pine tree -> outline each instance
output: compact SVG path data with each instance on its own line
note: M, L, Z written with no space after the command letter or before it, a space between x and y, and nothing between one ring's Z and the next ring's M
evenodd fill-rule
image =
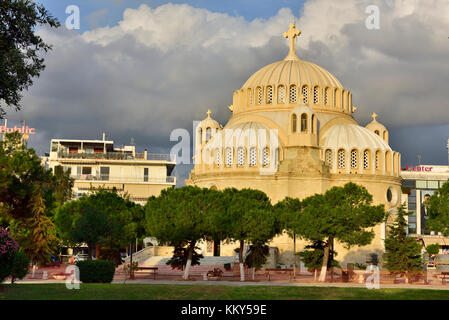
M406 233L407 224L405 216L411 213L405 212L405 207L403 204L398 210L397 216L394 223L390 228L389 232L385 241L385 246L386 252L384 258L386 262L386 268L391 272L395 274L405 273L407 283L410 276L423 270L423 260L421 256L421 252L422 246L414 238L408 237Z

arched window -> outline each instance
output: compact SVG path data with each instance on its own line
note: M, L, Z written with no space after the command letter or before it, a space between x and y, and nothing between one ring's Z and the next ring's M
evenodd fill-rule
M342 93L342 108L343 110L347 109L347 95L345 90L343 90Z
M398 154L395 152L393 155L393 171L395 175L398 173Z
M293 114L292 117L292 132L297 132L297 118L296 114Z
M281 84L278 88L278 103L285 103L285 87L282 85Z
M308 103L308 89L306 85L305 84L302 88L301 92L303 97L303 101L304 103Z
M251 147L250 149L249 156L249 166L251 166L252 167L257 165L257 152L255 147Z
M391 154L388 150L385 154L385 168L387 173L390 173L391 171Z
M279 148L276 148L275 151L275 164L276 166L279 162Z
M253 89L249 88L247 90L247 104L249 105L253 105L253 97L252 90Z
M243 147L239 147L237 150L237 165L240 166L244 166L245 162L245 151Z
M319 102L319 90L317 86L315 86L313 90L313 94L314 104L318 104Z
M382 162L381 156L381 152L380 151L376 151L375 158L375 164L376 170L381 170Z
M376 132L374 133L380 136L380 134L378 130L373 131Z
M365 150L364 153L363 164L364 162L364 169L369 169L370 167L370 155L369 150Z
M295 103L297 99L297 90L296 85L291 85L290 87L289 98L289 102L291 103Z
M345 156L346 158L345 154L345 150L341 149L338 152L338 168L340 169L344 169L345 167L345 159L346 161Z
M226 150L226 165L228 166L232 166L233 162L233 151L231 147L227 147Z
M330 90L329 88L325 88L324 97L324 104L327 105L328 105L329 99Z
M263 149L262 158L262 163L263 167L265 167L269 165L270 161L270 151L268 147L264 147Z
M210 140L211 136L211 129L209 126L206 130L206 142L208 142Z
M267 89L267 104L271 104L273 99L273 90L272 86L268 86Z
M215 162L217 167L220 167L222 162L221 157L221 149L217 148L215 150L215 158L216 162Z
M257 87L257 104L260 105L262 104L262 89L261 87Z
M303 132L307 131L307 113L306 115L305 113L301 115L301 132Z
M335 89L334 94L334 106L335 108L339 108L341 103L341 97L339 89Z
M200 144L201 144L203 140L201 139L203 139L202 134L202 128L200 127L198 131L198 134L199 140L198 140Z
M333 166L333 159L332 150L328 149L327 149L325 153L325 159L326 165L327 165L332 168Z
M351 168L353 169L357 169L358 167L358 153L356 149L353 149L351 152Z

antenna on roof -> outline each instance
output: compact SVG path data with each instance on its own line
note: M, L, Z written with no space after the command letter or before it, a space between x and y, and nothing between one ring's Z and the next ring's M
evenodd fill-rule
M134 138L132 137L130 141L130 145L134 146L135 144Z
M102 134L102 140L105 141L106 139L106 134L104 131Z

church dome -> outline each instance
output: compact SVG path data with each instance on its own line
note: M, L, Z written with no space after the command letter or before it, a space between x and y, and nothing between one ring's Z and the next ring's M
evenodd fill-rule
M241 112L267 110L291 109L301 103L310 106L317 112L334 113L352 115L353 110L351 93L344 88L337 78L323 68L313 63L302 60L297 55L295 49L295 39L301 33L292 23L289 29L283 36L290 39L290 51L285 59L268 65L255 72L244 84L241 89L234 92L233 105L229 107L234 114Z
M381 138L373 132L361 126L353 124L336 124L326 131L321 138L321 145L323 149L344 149L349 150L354 149L363 150L365 149L387 151L392 151L389 145Z

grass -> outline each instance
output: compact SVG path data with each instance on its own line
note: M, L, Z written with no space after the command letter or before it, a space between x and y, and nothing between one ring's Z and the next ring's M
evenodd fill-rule
M13 285L0 285L0 300L182 300L186 299L191 300L308 300L431 300L449 300L449 290L403 289L387 289L370 290L363 288L308 287L253 286L242 287L226 286L178 285L146 285L128 284L124 285L118 284L81 284L81 290L67 290L64 284L15 284Z

